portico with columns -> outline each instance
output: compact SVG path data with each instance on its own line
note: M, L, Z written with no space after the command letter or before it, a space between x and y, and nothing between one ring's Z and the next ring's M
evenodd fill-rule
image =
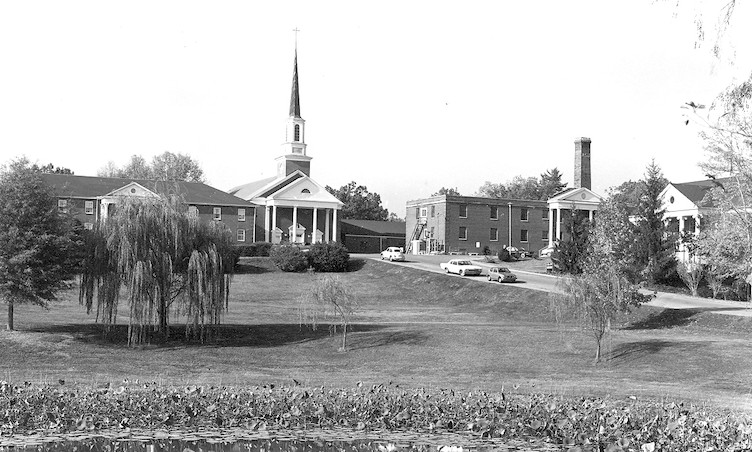
M702 224L703 215L710 212L713 208L712 203L705 199L708 192L714 187L721 186L728 181L724 179L715 179L681 183L669 183L659 196L662 201L662 207L664 212L663 219L667 227L667 233L676 235L676 259L682 262L687 262L695 259L684 244L679 238L685 234L699 235Z
M282 154L275 159L277 172L276 176L236 187L228 192L246 200L257 206L255 219L256 223L257 238L272 243L289 243L301 245L323 242L338 241L339 227L338 211L342 209L343 203L310 177L312 157L307 154L307 145L305 141L305 121L301 115L297 57L297 48L295 54L289 112L285 129L285 141L282 145Z
M601 197L589 189L584 187L566 190L549 199L547 202L549 210L549 246L553 246L555 242L562 239L563 229L563 219L565 215L570 215L574 212L580 212L587 215L588 220L592 222L595 218L595 213L602 201Z

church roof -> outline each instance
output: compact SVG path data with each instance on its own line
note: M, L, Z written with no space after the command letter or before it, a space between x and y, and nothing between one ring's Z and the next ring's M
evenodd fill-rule
M134 182L155 193L166 194L177 194L183 197L185 204L228 206L236 206L247 207L251 204L240 198L202 183L178 181L164 181L122 178L98 177L58 174L41 174L42 179L52 187L54 195L58 197L81 198L93 199L107 195Z
M708 192L713 188L720 187L727 183L735 181L731 178L718 178L682 183L671 183L675 188L697 206L710 207L712 203L707 202L703 203L703 200Z
M295 52L293 80L292 83L292 90L291 94L289 115L292 117L301 118L300 107L299 87L298 80L297 51L297 48Z
M258 191L277 179L277 177L269 177L267 178L250 182L233 188L228 191L231 195L239 197L243 199L249 199Z

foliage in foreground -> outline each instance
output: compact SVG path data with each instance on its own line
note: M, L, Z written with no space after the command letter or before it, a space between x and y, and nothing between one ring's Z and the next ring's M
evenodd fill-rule
M622 400L607 400L596 398L565 398L541 394L523 395L493 394L482 392L456 392L452 390L404 389L382 385L359 385L348 389L263 386L248 388L162 387L150 384L97 390L56 386L12 385L0 381L0 435L39 433L56 434L80 431L181 428L195 429L240 427L248 430L326 428L342 427L360 431L462 432L484 438L522 439L535 438L584 450L748 450L752 445L752 420L745 416L738 416L675 403L641 402L632 397Z

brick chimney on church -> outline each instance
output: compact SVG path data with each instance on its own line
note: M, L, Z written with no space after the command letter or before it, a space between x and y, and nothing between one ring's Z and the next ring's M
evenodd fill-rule
M591 159L590 152L591 138L582 137L575 140L575 157L574 180L574 188L584 188L591 189Z

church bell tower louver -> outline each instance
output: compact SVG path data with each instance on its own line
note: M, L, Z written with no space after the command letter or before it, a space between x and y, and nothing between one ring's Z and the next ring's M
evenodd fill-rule
M307 155L307 146L305 142L305 120L301 118L300 109L300 102L298 76L297 49L296 47L295 54L293 75L289 114L286 124L286 140L282 146L284 154L277 158L277 177L284 177L298 170L310 177L310 161L313 159Z

